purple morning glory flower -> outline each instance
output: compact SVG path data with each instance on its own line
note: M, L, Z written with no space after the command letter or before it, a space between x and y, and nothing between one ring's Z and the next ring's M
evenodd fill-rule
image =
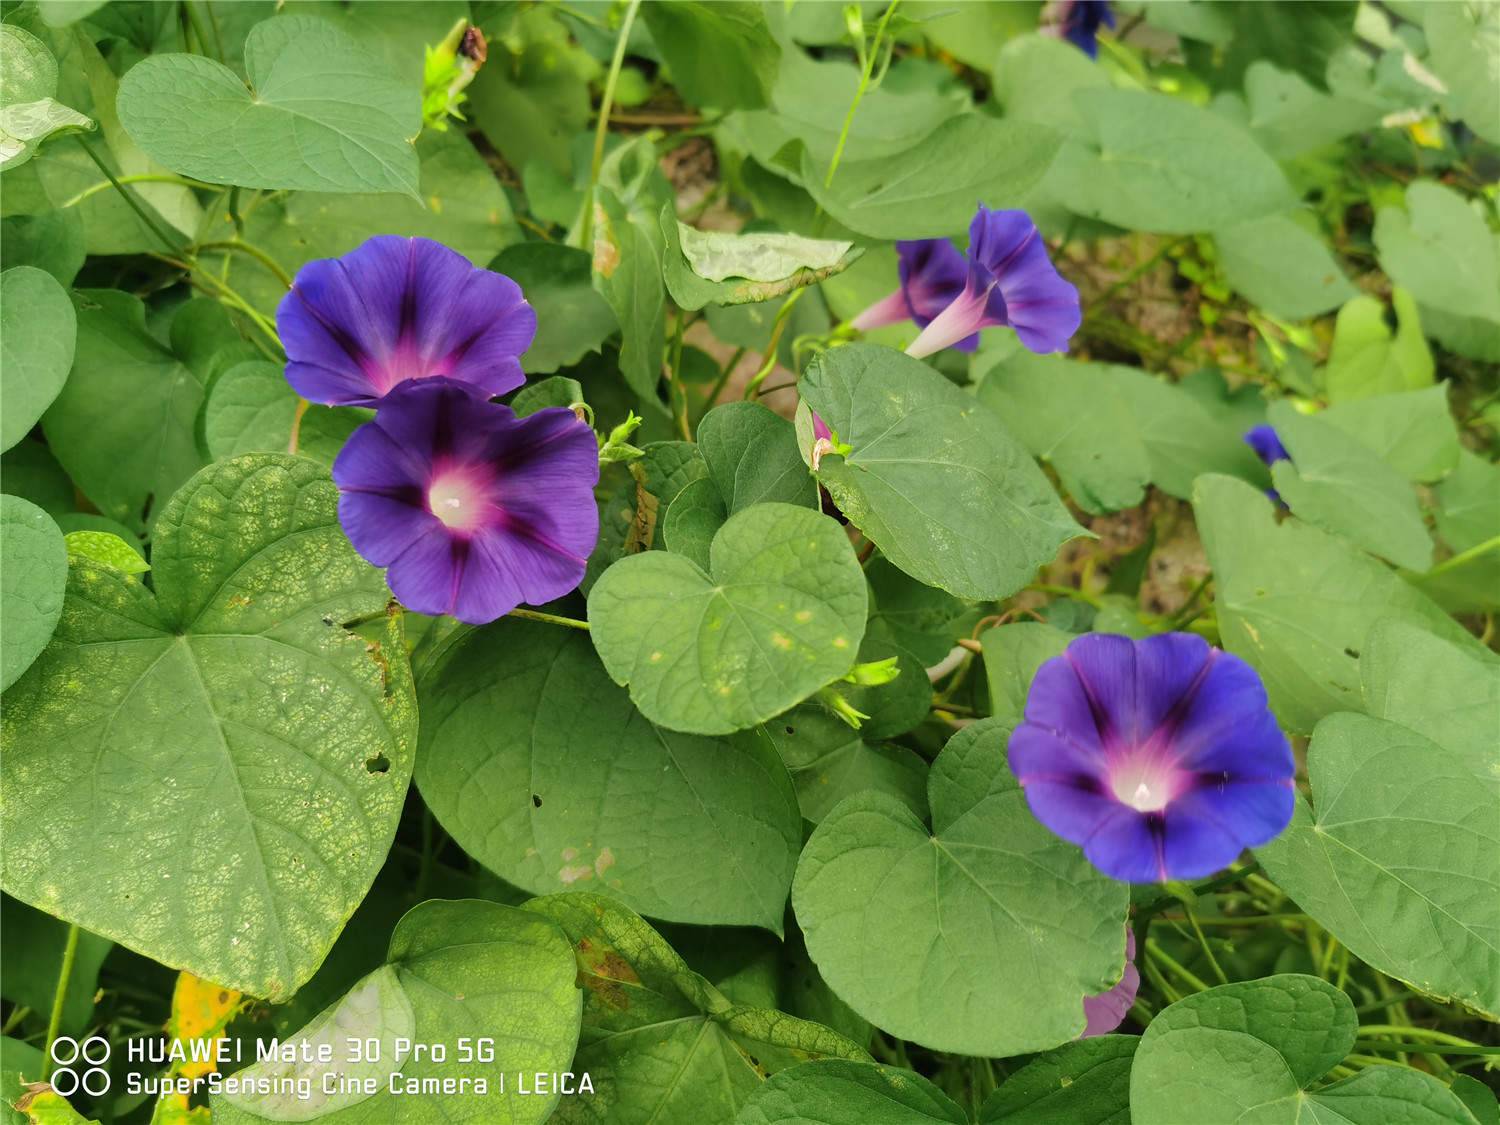
M1127 927L1126 958L1122 979L1112 988L1101 994L1084 997L1082 1002L1087 1026L1079 1038L1088 1038L1110 1033L1120 1026L1138 994L1141 976L1135 963L1136 947L1134 932Z
M532 344L537 318L514 280L479 268L455 251L427 239L377 235L341 258L315 260L304 265L277 310L277 327L288 358L285 375L295 391L309 401L333 405L373 405L404 380L441 376L472 385L488 398L515 389L524 382L519 357Z
M1093 633L1073 640L1063 654L1042 664L1028 693L1023 722L1011 735L1008 759L1035 816L1052 831L1080 846L1096 869L1120 881L1145 882L1200 878L1226 867L1246 848L1266 844L1283 830L1292 816L1294 763L1289 744L1268 708L1264 686L1250 665L1190 634L1174 633L1139 639Z
M333 478L339 489L339 520L358 553L375 566L388 567L387 580L396 597L409 609L431 615L448 614L473 625L492 621L524 603L542 604L573 590L583 578L586 560L598 537L598 517L593 492L599 473L597 441L591 429L566 408L543 409L524 418L450 378L410 380L380 401L375 419L354 431L333 464Z
M1268 424L1260 424L1253 427L1243 435L1243 439L1267 466L1283 460L1290 460L1290 456L1272 426Z
M1040 354L1064 351L1082 321L1077 289L1056 272L1039 231L1026 212L1017 210L992 211L981 205L971 225L967 275L963 289L923 330L906 352L918 359L963 341L985 326L1008 325L1014 328L1025 348Z
M1063 37L1083 51L1091 58L1097 58L1097 32L1101 26L1115 28L1115 18L1107 0L1063 0L1060 26Z
M968 275L967 259L946 238L896 242L900 288L860 313L852 322L852 326L863 331L910 319L923 329L963 291ZM975 334L953 345L961 351L975 351L979 342Z

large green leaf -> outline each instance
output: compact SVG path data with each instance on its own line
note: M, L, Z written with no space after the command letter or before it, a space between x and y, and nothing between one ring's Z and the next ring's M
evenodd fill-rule
M18 266L0 273L0 451L11 448L26 435L61 391L72 366L77 334L76 314L64 288L50 274L30 266Z
M794 425L757 402L726 403L710 411L700 423L696 436L698 448L730 516L756 503L781 502L812 508L818 507L818 489L799 453Z
M173 492L204 463L194 437L194 425L204 393L203 383L178 356L158 342L146 327L144 305L136 297L114 290L87 290L74 293L78 334L72 372L42 422L51 449L78 486L103 514L137 531L153 518Z
M553 1120L563 1124L608 1122L614 1125L695 1125L729 1121L768 1076L798 1063L827 1056L868 1062L869 1056L855 1043L825 1027L776 1011L734 1005L708 981L693 971L653 928L620 904L592 895L568 895L534 899L525 907L553 919L567 934L575 949L579 981L584 989L583 1029L573 1069L590 1073L595 1093L564 1099Z
M659 220L665 242L664 257L665 282L674 301L682 309L698 309L707 304L728 305L768 301L842 273L864 253L849 242L811 239L794 234L772 233L739 234L716 231L701 231L678 222L672 204L665 205Z
M522 358L523 369L529 374L545 374L576 365L590 352L598 353L604 341L617 330L616 316L610 306L593 287L590 256L583 250L559 244L535 241L518 243L506 249L490 264L492 269L517 281L537 315L537 334Z
M1137 1121L1234 1121L1264 1125L1294 1125L1309 1121L1346 1122L1350 1125L1386 1125L1398 1121L1453 1125L1474 1125L1462 1103L1437 1079L1413 1069L1377 1066L1316 1090L1308 1089L1353 1049L1358 1021L1348 996L1321 979L1296 974L1281 975L1216 987L1171 1004L1154 1019L1139 1043L1130 1075L1130 1115Z
M1359 655L1367 634L1376 620L1398 618L1465 645L1477 647L1473 638L1431 601L1382 564L1334 536L1294 519L1277 525L1272 503L1249 484L1215 475L1199 478L1193 501L1198 528L1216 579L1215 605L1224 646L1254 666L1265 683L1272 707L1286 730L1307 734L1325 714L1359 707Z
M1287 215L1271 215L1215 230L1214 237L1228 283L1252 302L1277 317L1295 320L1309 318L1338 307L1359 293L1347 279L1323 240Z
M896 566L920 581L962 597L1003 599L1028 583L1064 542L1081 534L1044 476L997 416L921 362L876 344L854 344L827 352L813 361L799 383L803 401L851 448L847 456L824 454L817 475L840 509Z
M753 109L765 105L777 73L781 48L768 29L766 17L758 4L731 0L673 0L647 4L641 13L671 73L673 84L690 104L725 109Z
M983 114L954 115L900 156L841 161L832 184L825 184L825 170L810 152L804 153L800 172L807 189L826 212L849 229L876 239L908 239L948 237L967 229L978 202L997 208L1013 207L1045 175L1059 149L1060 135L1045 127L1022 122L1002 121Z
M772 1075L751 1097L734 1120L734 1125L968 1125L968 1116L942 1090L912 1071L852 1060L828 1059L807 1062Z
M1461 450L1455 472L1433 489L1439 505L1435 518L1439 533L1454 551L1467 551L1500 536L1500 466L1467 450Z
M841 802L813 833L800 860L792 893L796 914L814 962L839 996L865 1017L893 1035L940 1050L977 1055L1006 1056L1046 1049L1073 1039L1084 1029L1083 996L1103 992L1118 981L1123 965L1127 887L1093 870L1077 848L1049 832L1031 815L1020 787L1005 765L1005 745L1012 725L989 719L966 728L951 739L930 772L931 831L900 801L880 793L856 794Z
M67 554L63 534L48 514L30 502L11 494L0 497L0 551L5 563L0 569L0 691L9 688L35 661L51 639L62 611L67 574Z
M1500 702L1500 665L1479 660L1416 629L1386 625L1372 635L1362 662L1369 715L1333 714L1318 725L1307 755L1313 807L1300 799L1291 827L1276 841L1257 852L1272 877L1308 912L1364 961L1426 993L1462 1003L1495 1018L1500 1009L1500 785L1494 770L1494 717Z
M1288 209L1296 201L1279 167L1242 129L1224 118L1186 101L1153 92L1100 87L1075 90L1071 98L1084 123L1084 134L1064 145L1056 160L1062 201L1075 213L1131 229L1170 233L1210 231Z
M141 148L171 170L210 182L258 188L342 192L398 192L417 195L418 161L412 143L421 127L420 92L388 73L377 59L334 25L310 16L282 16L257 24L246 41L244 54L249 86L225 66L201 55L155 54L130 69L121 81L117 103L121 121Z
M1382 207L1377 216L1374 235L1381 266L1396 284L1410 291L1419 303L1442 310L1445 314L1500 322L1500 257L1485 221L1459 193L1436 182L1417 180L1406 189L1406 208Z
M495 903L472 900L430 900L413 908L396 924L386 961L300 1030L296 1040L331 1049L333 1062L265 1060L238 1073L244 1083L309 1081L313 1094L309 1099L285 1092L220 1094L212 1098L213 1120L224 1125L317 1121L335 1125L416 1125L437 1119L453 1123L521 1125L546 1121L562 1099L560 1089L547 1087L537 1094L537 1074L556 1075L568 1069L578 1037L582 999L568 942L557 927L535 913ZM372 1082L374 1092L329 1093L339 1083ZM362 1045L368 1060L356 1061L351 1047ZM423 1083L460 1085L465 1088L424 1088Z
M1421 10L1423 27L1429 50L1429 63L1447 86L1451 105L1456 113L1474 132L1492 143L1500 144L1500 110L1494 97L1496 84L1500 79L1500 14L1492 3L1466 2L1424 5Z
M1391 296L1397 324L1394 333L1386 322L1386 309L1378 299L1363 295L1351 299L1338 313L1325 378L1329 400L1338 402L1426 388L1434 382L1434 360L1423 336L1417 305L1409 293L1397 287Z
M1329 145L1355 133L1376 127L1385 113L1380 105L1355 98L1326 94L1299 75L1278 66L1272 59L1260 58L1251 62L1245 71L1243 84L1249 113L1247 124L1251 133L1266 151L1279 160L1286 160ZM1218 5L1206 4L1201 6L1213 11ZM1180 8L1187 6L1174 3L1169 6Z
M0 26L0 49L5 60L5 76L0 79L0 169L16 168L30 160L42 142L55 135L93 128L94 124L90 119L56 100L59 74L58 65L45 45L25 29L6 24Z
M713 539L707 570L676 554L654 551L620 559L593 585L588 601L592 639L612 679L630 687L631 699L647 718L669 729L720 735L753 726L795 705L852 668L865 627L867 602L864 578L846 535L836 522L816 511L783 503L762 503L732 515Z
M28 795L0 809L7 844L3 879L6 892L163 962L252 995L284 999L313 973L373 879L389 847L410 775L416 719L399 615L389 617L382 642L365 641L340 624L384 610L388 597L379 573L358 559L336 520L336 490L323 469L310 461L262 453L206 468L171 499L158 523L152 560L154 592L116 570L75 559L58 633L30 671L7 694L2 726L6 791ZM36 809L47 809L49 832L34 832Z
M978 1125L1109 1125L1131 1125L1129 1097L1131 1064L1140 1039L1132 1035L1106 1035L1078 1041L1042 1055L1005 1079L1001 1086L983 1103Z
M1275 464L1272 469L1276 491L1296 516L1353 542L1398 565L1414 571L1425 571L1432 563L1433 544L1417 504L1415 492L1407 480L1358 439L1314 416L1304 415L1285 401L1273 404L1268 418L1291 457Z
M1421 390L1368 397L1334 405L1318 415L1320 419L1349 433L1373 450L1392 468L1412 481L1430 482L1446 477L1459 465L1460 445L1456 426L1448 405L1446 384Z
M784 768L770 749L666 731L647 721L605 674L586 639L548 626L512 620L471 632L424 670L421 684L422 744L417 780L425 799L450 834L473 856L511 882L538 894L571 889L606 893L655 918L706 924L749 924L779 931L801 832L796 800Z
M665 293L661 260L661 237L654 213L649 228L632 221L629 202L605 186L598 186L593 239L593 284L613 310L622 334L619 368L626 382L642 401L657 405L665 343Z

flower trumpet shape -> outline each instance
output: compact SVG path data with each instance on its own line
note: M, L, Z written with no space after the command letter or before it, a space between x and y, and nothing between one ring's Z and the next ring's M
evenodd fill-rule
M286 376L295 391L309 401L331 405L375 405L404 380L444 377L473 386L488 398L515 389L524 382L519 356L529 347L536 331L536 315L513 279L474 267L465 257L439 243L419 238L376 236L341 258L315 260L304 265L277 310L277 327L288 358Z
M1266 844L1283 830L1292 816L1294 761L1289 744L1269 710L1262 682L1250 665L1190 634L1172 633L1138 640L1096 633L1075 639L1062 655L1043 663L1030 687L1022 723L1009 739L1009 761L1035 816L1054 833L1082 847L1089 861L1104 874L1121 881L1146 882L1202 878L1230 864L1245 848Z
M385 568L391 590L408 609L431 615L448 614L473 625L492 621L524 603L543 605L578 586L599 530L593 490L600 472L594 432L568 408L548 408L520 419L507 407L489 402L467 386L442 377L407 382L381 400L375 419L356 430L333 463L333 478L339 489L339 521L361 557Z
M1071 42L1091 58L1097 58L1098 49L1097 34L1101 26L1115 28L1115 17L1107 0L1064 0L1061 10L1060 30L1062 37Z
M899 288L858 315L851 323L852 327L864 331L910 319L923 329L963 291L968 273L967 259L946 238L897 242ZM977 333L952 345L962 351L975 351L978 343Z

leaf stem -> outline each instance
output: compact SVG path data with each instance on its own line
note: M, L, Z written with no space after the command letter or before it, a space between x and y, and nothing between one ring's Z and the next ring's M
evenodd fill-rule
M142 222L163 244L172 253L179 253L179 247L168 237L148 214L133 193L129 192L83 138L78 134L74 134L74 138L89 158L106 177L111 185L118 191L127 204Z
M1355 1049L1422 1053L1446 1055L1500 1056L1500 1046L1485 1046L1475 1045L1464 1047L1411 1042L1395 1043L1382 1040L1357 1039L1354 1044Z
M1387 1035L1399 1038L1403 1036L1421 1039L1428 1039L1434 1042L1464 1047L1481 1046L1474 1041L1437 1030L1414 1026L1368 1024L1359 1026L1360 1034Z
M166 183L197 189L210 189L211 185L172 174L143 173L118 177L114 182L108 179L90 185L58 206L58 210L64 210L78 205L94 195L111 188L133 183Z
M512 610L507 616L558 625L584 631L590 631L590 624L586 621L525 609L518 608Z
M1180 979L1191 986L1197 991L1207 991L1210 986L1173 958L1163 950L1159 943L1154 940L1148 940L1146 948L1149 955L1157 959Z
M880 44L888 24L901 0L892 0L880 19L868 51L862 52L862 64L859 83L844 119L836 146L825 179L825 188L831 187L845 147L855 114L869 86L879 52Z
M613 98L625 55L631 31L641 0L630 0L623 17L602 96L595 133L588 188L584 196L584 212L580 226L580 246L587 251L591 248L596 190L601 169Z
M43 1049L43 1080L50 1076L54 1065L51 1048L58 1035L60 1028L71 975L76 957L80 934L80 927L73 923L68 930Z
M253 245L238 239L200 243L196 249L200 251L211 250L233 251L244 254L256 260L268 270L289 290L293 284L293 279L268 253Z
M792 310L802 295L809 290L805 287L796 290L783 304L776 316L762 364L747 384L743 398L748 401L755 398L761 385L777 364L777 352L780 340L784 333Z

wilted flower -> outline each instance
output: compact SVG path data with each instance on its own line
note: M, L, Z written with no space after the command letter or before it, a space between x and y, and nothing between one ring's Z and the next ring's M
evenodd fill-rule
M1140 973L1135 963L1136 945L1134 932L1127 926L1126 937L1126 960L1121 980L1112 988L1101 994L1084 997L1082 1002L1087 1024L1080 1038L1088 1038L1110 1033L1120 1026L1138 994L1140 983Z
M850 325L863 331L911 319L922 329L962 292L968 275L967 259L946 238L896 242L900 288L857 315ZM973 351L978 347L977 333L953 345L960 350Z
M304 265L277 310L277 325L287 356L286 376L295 391L307 400L332 405L373 405L404 380L442 376L471 385L488 397L508 392L524 382L519 357L529 347L536 330L536 315L513 279L474 267L465 257L439 243L419 238L376 236L341 258L315 260Z
M1009 739L1009 761L1033 812L1050 830L1082 847L1090 863L1110 877L1132 883L1200 878L1227 866L1247 847L1263 845L1280 833L1292 816L1294 763L1289 744L1269 710L1263 685L1250 665L1190 634L1172 633L1136 640L1117 635L1089 634L1074 640L1062 655L1042 664L1028 694L1023 721Z
M375 420L354 431L333 464L333 478L340 491L339 520L357 551L372 564L388 568L387 583L408 609L432 615L447 614L475 625L494 620L522 603L543 604L577 587L599 531L593 490L599 475L597 444L592 429L566 408L547 408L523 418L449 378L433 378L406 383L380 402Z
M1024 346L1035 353L1063 352L1082 321L1077 289L1056 272L1038 229L1024 210L992 211L982 206L971 223L967 276L962 290L926 327L906 351L918 359L965 340L984 327L1006 325L1014 328Z
M1243 439L1267 466L1283 460L1290 460L1290 456L1278 436L1274 428L1268 424L1260 424L1253 427L1243 435Z
M1060 29L1063 37L1085 52L1091 58L1097 58L1097 32L1101 26L1115 28L1115 18L1107 0L1064 0L1061 11Z

